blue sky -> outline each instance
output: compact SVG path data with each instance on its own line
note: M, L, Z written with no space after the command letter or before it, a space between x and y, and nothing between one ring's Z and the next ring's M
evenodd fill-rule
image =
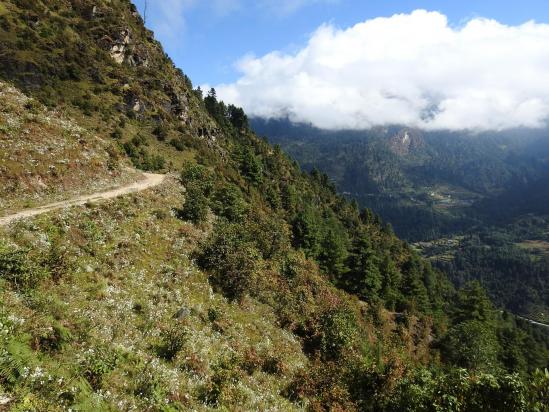
M361 129L392 124L403 124L424 129L479 130L501 130L519 127L547 127L549 120L549 0L423 0L148 0L147 26L152 29L176 64L198 85L216 88L218 97L229 103L243 107L249 115L267 118L288 118L296 122L306 122L325 129ZM133 0L143 14L145 0Z
M216 84L232 82L240 76L234 65L241 57L250 54L260 56L275 50L291 53L306 44L309 36L323 23L330 23L340 28L346 28L363 21L380 16L390 16L397 13L408 13L416 9L436 10L446 15L451 25L460 25L466 20L479 16L496 19L502 23L514 25L533 19L539 22L549 22L549 3L545 0L460 0L434 1L398 0L180 0L149 0L147 24L154 32L177 65L197 84ZM144 0L133 0L139 9L143 11Z

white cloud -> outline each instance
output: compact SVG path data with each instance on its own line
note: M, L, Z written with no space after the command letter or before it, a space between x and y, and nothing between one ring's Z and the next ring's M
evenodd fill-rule
M549 25L528 22L519 26L506 26L493 20L474 18L458 28L451 27L445 16L437 12L418 10L410 14L403 14L369 20L344 30L325 24L313 33L306 46L295 54L271 53L261 57L247 56L236 64L242 75L236 83L215 86L219 96L227 101L243 106L249 114L270 118L288 115L294 121L310 122L321 128L367 128L374 125L401 124L428 129L474 129L481 130L544 126L549 115Z

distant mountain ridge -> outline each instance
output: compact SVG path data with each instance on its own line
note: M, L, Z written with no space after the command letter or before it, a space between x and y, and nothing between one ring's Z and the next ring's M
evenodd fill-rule
M425 146L425 142L422 135L421 131L412 129L404 128L396 133L394 136L390 137L389 141L389 145L392 151L396 154L401 156L405 156L416 152L420 152Z
M458 287L471 279L481 280L495 301L513 311L545 320L549 309L549 264L547 257L549 234L549 132L543 129L477 133L465 132L426 132L398 126L359 131L327 131L304 125L295 125L285 120L251 119L256 132L267 136L272 143L279 144L293 156L304 168L324 170L347 197L356 199L361 206L370 207L395 229L396 233L412 242L438 267L448 273Z
M549 170L547 159L549 155L549 132L545 130L521 130L477 133L465 132L426 132L398 126L385 127L362 131L324 131L304 124L296 125L286 120L266 120L255 118L250 122L258 134L267 136L272 143L279 144L293 156L306 169L317 168L326 172L342 192L352 194L362 205L371 207L394 224L397 232L408 238L406 228L401 229L388 205L373 203L371 197L416 192L414 200L406 202L411 208L418 201L427 206L440 196L458 199L457 204L471 204L481 199L491 197L525 184L533 184Z

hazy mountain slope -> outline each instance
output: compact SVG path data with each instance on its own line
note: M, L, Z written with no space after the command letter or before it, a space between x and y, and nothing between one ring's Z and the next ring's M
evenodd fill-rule
M401 127L389 127L360 131L327 131L301 124L297 125L285 120L268 120L254 118L251 122L253 128L258 134L266 136L275 144L279 144L307 168L317 167L327 172L341 190L351 192L355 195L374 194L399 190L413 189L417 191L427 186L448 185L484 196L502 191L519 181L523 182L533 180L546 170L549 150L544 144L547 130L517 130L505 132L488 132L476 134L465 132L427 132Z
M395 227L396 233L412 241L420 241L416 246L440 268L447 272L457 287L473 279L480 280L498 305L519 314L543 321L547 319L549 268L546 260L548 199L549 188L547 184L549 147L546 130L516 130L475 134L451 132L425 132L397 127L364 131L324 131L303 125L293 125L287 121L254 119L251 123L255 129L286 149L306 168L319 168L326 171L341 190L364 206L370 207Z
M366 131L325 131L304 125L294 125L286 120L272 120L252 119L252 126L258 133L267 136L272 143L281 145L306 169L318 168L326 172L334 181L339 190L357 200L361 206L369 207L393 225L397 234L411 241L429 240L472 227L489 218L505 213L501 205L510 203L507 213L516 208L513 203L522 202L533 206L540 203L533 194L542 195L545 191L537 181L549 172L547 130L515 130L500 132L469 133L465 132L425 132L399 127L378 128ZM497 199L499 195L509 198L503 203ZM523 193L529 187L533 187L529 196ZM527 213L527 208L522 207L522 213ZM532 203L525 199L532 197Z
M464 411L476 405L494 409L502 405L518 405L524 410L540 405L547 376L533 371L547 364L547 349L543 337L532 337L526 324L496 312L482 289L473 284L457 295L444 276L419 257L369 210L362 211L339 196L325 175L303 173L288 157L250 132L243 110L218 101L212 92L204 98L166 56L129 1L121 0L0 1L0 76L46 104L68 113L79 125L116 144L137 167L148 170L177 171L177 177L152 190L87 207L54 212L0 230L0 401L11 408L27 410L207 410L211 409L278 410L396 410L411 406L416 410L427 404L444 410L449 398L460 395ZM469 352L461 337L480 342L480 356ZM468 375L452 373L454 367L468 367ZM500 337L504 332L514 334L511 343ZM415 382L422 382L423 393L415 391ZM507 373L520 370L523 380ZM498 388L485 394L494 381Z

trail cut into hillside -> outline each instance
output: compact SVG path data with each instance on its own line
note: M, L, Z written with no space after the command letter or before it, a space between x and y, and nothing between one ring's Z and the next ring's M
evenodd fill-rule
M43 214L51 211L69 207L83 205L90 202L94 202L106 200L132 193L139 192L156 186L160 184L166 179L166 175L159 174L143 173L144 179L125 186L103 192L96 193L88 195L79 196L75 198L46 205L34 208L26 209L16 213L6 216L0 218L0 226L7 225L17 220Z

